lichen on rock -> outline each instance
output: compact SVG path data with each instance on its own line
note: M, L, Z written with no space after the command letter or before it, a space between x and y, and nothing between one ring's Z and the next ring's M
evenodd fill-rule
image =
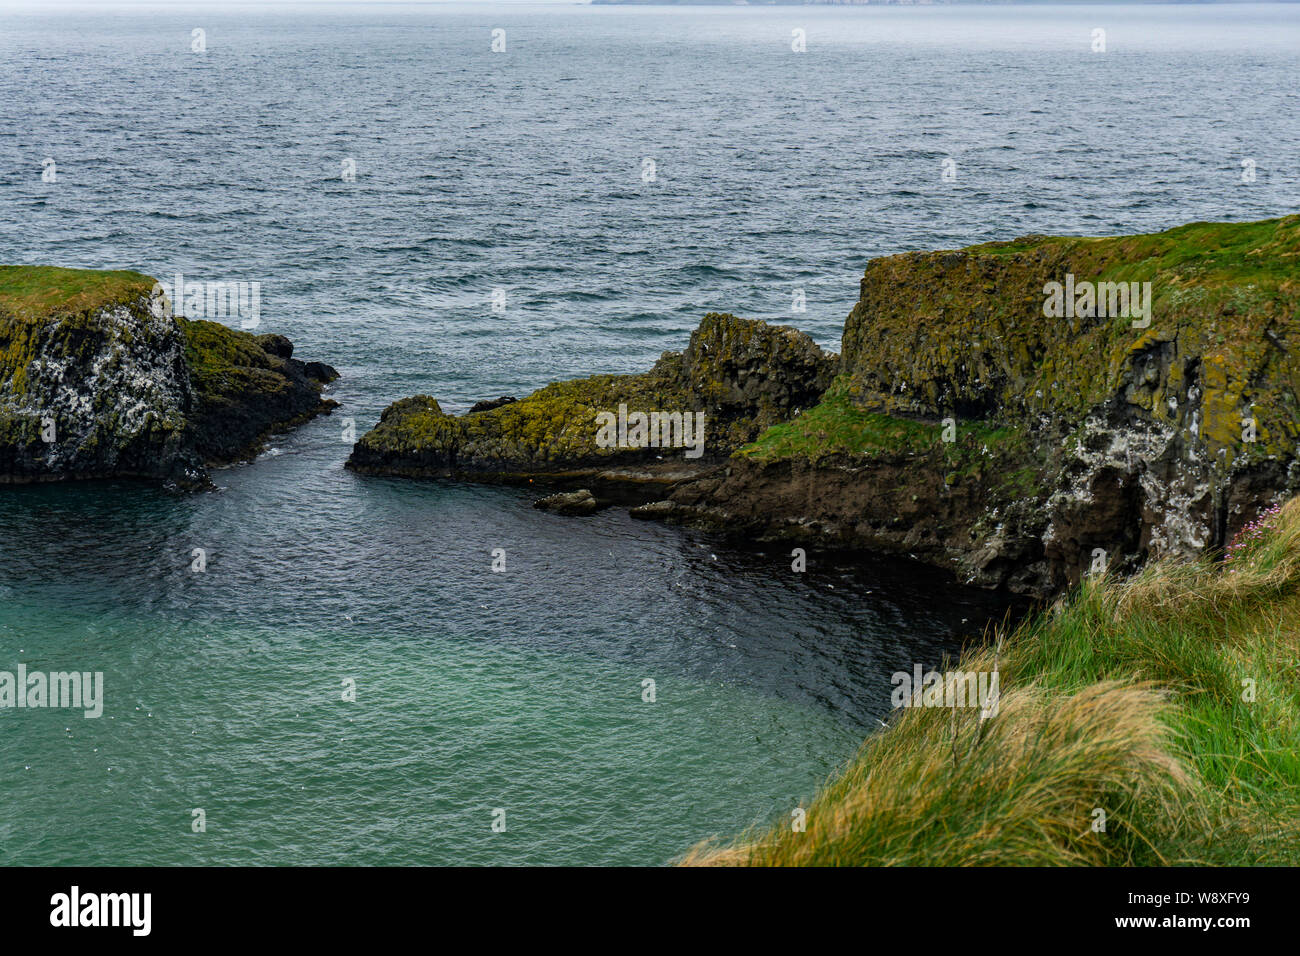
M157 478L186 487L200 487L208 481L206 466L253 454L267 433L330 407L320 396L321 384L335 374L327 365L310 369L284 352L293 348L283 336L256 336L213 323L174 318L159 306L154 279L138 273L21 266L0 267L0 483L119 477Z
M319 362L305 363L293 358L293 345L285 336L272 334L254 335L213 321L176 318L186 343L186 360L196 397L189 419L189 438L198 454L208 463L223 464L253 456L271 432L289 427L333 408L335 403L321 398L321 388L338 377L336 370Z
M678 520L788 537L817 525L839 543L918 550L975 583L1047 594L1096 570L1132 570L1150 558L1217 548L1256 512L1300 488L1297 463L1300 314L1300 216L1243 224L1196 223L1158 234L1100 239L1033 237L953 251L899 254L869 262L844 332L841 373L817 407L771 429L737 452L725 483L708 476L678 488L660 512ZM1107 283L1150 283L1150 318L1138 314L1045 316L1049 284L1068 280L1111 290ZM782 500L772 476L785 469L801 486L800 504ZM973 478L983 494L955 507L955 493ZM898 481L923 508L914 515L893 492ZM944 448L941 422L954 424L955 439Z
M628 414L702 415L705 428L699 466L722 459L770 425L816 402L835 374L836 361L798 330L711 312L692 335L684 353L666 352L647 373L602 376L552 383L519 400L481 405L464 416L450 416L428 395L399 400L385 410L377 426L358 441L348 462L351 469L370 474L522 481L537 477L577 479L621 467L638 469L663 462L683 463L684 447L665 447L660 441L637 448L601 443L600 414L618 415L621 406Z

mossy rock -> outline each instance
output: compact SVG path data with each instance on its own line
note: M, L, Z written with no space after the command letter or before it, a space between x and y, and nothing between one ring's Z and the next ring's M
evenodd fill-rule
M330 407L320 397L321 385L337 374L326 366L304 364L290 357L293 347L281 335L256 336L215 323L174 318L162 306L154 279L139 273L4 265L0 270L0 483L103 477L146 477L197 487L207 483L206 465L252 455L268 433Z
M843 346L845 376L836 385L858 405L883 412L934 417L944 415L1026 421L1044 413L1076 424L1107 402L1118 401L1134 413L1184 432L1211 456L1234 460L1294 454L1300 429L1295 406L1300 377L1300 215L1246 224L1196 223L1156 234L1097 239L1036 237L948 252L912 253L873 260L864 272L860 299L846 323ZM1135 317L1045 317L1046 283L1063 282L1069 273L1080 283L1152 283L1150 327L1135 328ZM1243 418L1254 418L1257 442L1243 442Z
M295 424L333 406L320 400L321 387L337 378L337 371L318 363L305 364L292 358L293 346L286 337L272 334L254 335L213 321L176 318L185 340L185 356L197 397L190 416L190 439L206 463L226 463L254 455L270 432Z
M357 443L348 464L356 470L378 474L485 477L524 477L686 459L685 448L644 447L640 448L600 447L600 414L639 413L704 414L703 459L720 460L772 423L783 420L799 408L814 404L836 372L836 357L826 355L808 336L790 328L713 312L703 318L683 353L666 352L648 372L630 375L604 375L553 383L524 398L457 417L446 415L434 399L422 396L393 403L383 414L379 423Z
M1154 556L1196 554L1222 546L1235 530L1266 505L1299 489L1297 389L1300 385L1300 216L1243 224L1196 223L1157 234L1095 239L1036 236L953 251L910 253L873 260L864 271L860 299L845 324L841 372L818 406L767 430L733 456L754 479L727 483L723 500L704 486L682 491L690 509L703 514L726 513L738 496L762 493L781 468L805 475L804 495L817 494L811 474L822 467L823 494L850 498L902 474L928 487L942 468L945 489L977 483L983 494L949 515L958 568L971 580L1002 585L1012 580L1038 594L1077 582L1102 555L1111 569L1132 570ZM1150 321L1139 315L1045 315L1049 283L1067 283L1150 283ZM801 527L826 515L813 513L779 518ZM944 420L956 425L957 442L942 443ZM906 521L896 539L912 547Z

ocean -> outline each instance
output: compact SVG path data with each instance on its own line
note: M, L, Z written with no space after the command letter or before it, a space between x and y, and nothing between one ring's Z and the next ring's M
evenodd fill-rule
M813 7L625 7L488 4L0 5L0 262L139 270L159 277L260 282L263 330L289 336L299 357L336 365L338 411L276 439L256 462L216 472L217 492L185 497L128 481L0 488L0 669L103 672L104 716L62 710L0 709L0 864L665 864L700 840L787 816L888 717L891 673L938 665L1006 611L997 599L895 556L811 554L808 573L793 573L789 547L740 544L632 519L621 509L572 520L534 511L529 490L362 478L344 470L349 421L360 435L395 398L429 393L451 410L582 374L644 370L713 310L795 325L834 349L869 257L1041 233L1095 235L1153 231L1195 220L1250 220L1296 212L1300 166L1300 6L1276 5Z

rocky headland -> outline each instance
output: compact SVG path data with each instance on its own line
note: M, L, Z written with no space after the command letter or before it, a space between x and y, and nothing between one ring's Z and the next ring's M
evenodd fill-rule
M432 396L403 399L385 409L377 426L356 443L347 466L365 474L527 483L535 481L559 487L595 489L601 498L639 503L663 494L686 478L708 473L772 425L789 419L815 404L834 379L839 361L797 330L715 313L705 316L683 352L666 352L647 373L627 375L601 375L549 385L517 401L506 397L476 405L462 417L446 414ZM598 418L603 412L617 419L621 405L630 416L653 413L679 416L668 425L668 441L663 441L664 427L646 428L645 442L602 444ZM683 434L683 423L692 431L690 444L672 442ZM702 437L695 432L696 412L704 412Z
M338 376L330 366L295 360L290 340L275 334L256 335L215 322L174 316L160 303L155 280L139 273L22 266L0 266L0 484L103 478L145 478L192 490L210 485L208 468L254 457L271 434L330 410L337 404L321 396L323 386Z
M1096 239L1035 236L947 251L899 254L868 263L836 357L794 329L718 314L707 315L682 353L666 353L648 373L554 383L522 399L451 417L426 395L398 401L355 446L348 466L368 474L541 483L635 506L633 514L764 539L784 539L827 547L899 551L952 570L965 582L1032 595L1055 594L1091 571L1130 572L1156 557L1195 555L1218 549L1261 510L1300 489L1297 461L1300 315L1300 216L1243 224L1194 223L1157 234ZM704 453L692 460L678 447L611 447L597 438L617 409L705 412Z

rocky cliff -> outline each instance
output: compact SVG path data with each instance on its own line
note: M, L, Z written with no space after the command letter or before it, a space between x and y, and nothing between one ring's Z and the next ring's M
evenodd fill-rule
M825 354L808 336L793 329L712 313L704 318L682 353L666 352L649 372L632 375L602 375L549 385L520 400L485 402L463 416L447 415L435 399L424 395L398 401L384 411L377 426L358 441L349 460L349 468L370 474L518 481L541 479L554 483L595 482L608 490L619 484L665 485L708 468L771 426L816 403L837 373L837 356ZM602 438L601 415L611 427Z
M184 487L200 487L208 482L207 467L253 456L269 433L330 409L335 404L321 398L322 385L338 376L329 366L294 360L290 341L278 335L255 336L214 322L172 317L160 304L153 279L137 273L10 266L0 268L0 483L119 477L159 479Z
M1047 595L1093 571L1129 571L1156 557L1214 550L1264 507L1299 489L1297 389L1300 384L1300 216L1249 224L1193 224L1158 234L1096 239L1033 236L954 251L902 254L869 262L843 336L842 358L824 355L800 333L725 316L707 316L683 354L669 353L644 376L608 376L551 385L525 400L461 418L445 416L431 398L399 401L354 449L351 466L374 473L510 478L541 475L584 480L604 468L657 461L662 449L610 450L596 446L598 412L618 405L707 409L709 457L660 476L668 492L633 513L763 538L786 538L825 546L900 550L951 569L971 583Z
M1194 224L1153 235L1097 239L1033 237L950 252L914 253L874 260L867 267L843 336L843 371L821 404L737 452L730 468L678 488L658 514L760 534L812 538L850 545L906 549L953 568L974 583L1048 594L1094 570L1131 570L1150 558L1216 549L1255 513L1300 487L1296 462L1300 329L1300 216L1249 224Z

